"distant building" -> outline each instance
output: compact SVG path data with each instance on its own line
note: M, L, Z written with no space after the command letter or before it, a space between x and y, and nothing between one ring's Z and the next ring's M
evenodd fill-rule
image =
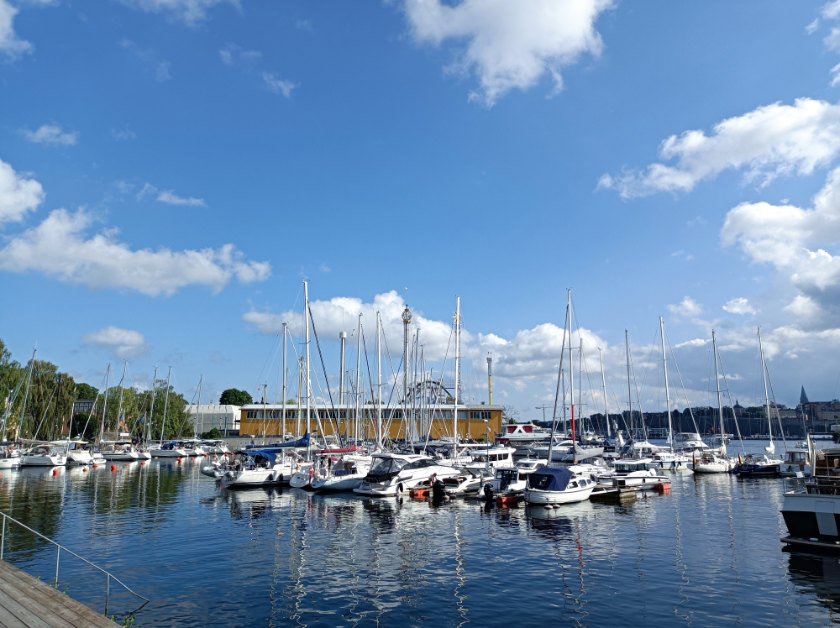
M391 440L419 440L428 438L432 440L452 436L454 432L455 413L453 404L440 404L422 412L408 408L408 420L403 420L403 408L383 408L379 419L384 437ZM299 410L297 404L250 404L241 407L240 434L252 436L285 436L302 435L306 429L306 409ZM366 404L361 408L357 433L356 408L343 405L311 408L309 422L310 432L333 437L337 432L348 438L354 438L358 432L360 438L372 440L376 437L378 407L373 404ZM495 439L496 435L502 433L502 406L478 404L458 404L458 438L476 440Z
M195 432L199 434L210 431L214 426L224 435L235 435L239 433L241 412L239 406L233 405L201 404L201 405L190 404L186 406L185 412L194 425Z
M90 414L93 408L95 400L91 399L79 399L73 402L73 414Z

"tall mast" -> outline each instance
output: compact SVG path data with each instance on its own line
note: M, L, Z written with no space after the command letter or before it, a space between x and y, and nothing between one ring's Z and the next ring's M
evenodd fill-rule
M628 403L628 407L629 411L628 420L630 432L629 438L634 441L633 426L632 401L631 382L630 352L629 345L629 333L625 328L626 365L627 373Z
M308 282L304 280L305 314L305 373L306 395L307 402L306 409L306 429L308 435L310 433L311 423L311 391L310 368L310 332Z
M146 440L151 442L151 433L152 425L154 417L154 410L156 387L158 368L156 365L153 377L152 394L150 406L150 415L147 421L146 429L144 430L146 433Z
M282 376L282 408L281 412L282 422L282 431L281 440L285 439L286 427L286 411L287 389L287 323L283 321L283 346L282 367L283 371Z
M377 406L376 415L377 413L376 424L376 441L377 449L382 449L382 379L381 356L381 314L377 310L376 331L377 370L377 398L376 402Z
M35 365L35 357L37 353L37 349L34 349L32 357L29 364L29 370L27 376L24 399L20 419L20 423L18 431L20 436L22 436L22 429L25 418L25 414L29 393L32 373ZM107 384L106 386L106 393L107 391Z
M602 355L602 351L600 347L598 348L599 354L599 361L601 370L602 380L602 384L604 399L604 408L606 424L607 436L609 438L611 438L611 431L609 414L608 407L608 402L603 363Z
M712 330L713 351L717 399L718 403L720 430L719 435L721 440L719 451L721 456L726 456L726 449L724 423L719 376L718 369L718 356L717 352L715 331Z
M460 373L459 369L460 359L460 340L461 326L460 303L460 297L457 297L456 302L455 327L455 378L454 401L453 421L454 443L452 450L452 455L453 459L457 457L458 439L458 412L459 390L459 379Z
M362 335L362 312L358 315L357 338L357 358L355 384L355 439L357 445L360 438L361 431L360 422L361 392L360 385L360 379Z
M765 399L765 403L768 422L769 446L765 449L770 453L775 453L775 446L772 437L772 424L770 410L769 398L766 374L766 367L760 332L760 326L757 331L760 353Z
M200 406L201 396L203 381L203 375L204 374L200 375L200 379L198 387L196 409L196 417L197 419L201 416L200 411ZM203 418L201 421L201 426L202 430L196 433L196 423L194 420L194 436L197 437L199 433L203 433Z
M162 443L165 438L165 425L168 407L168 397L170 389L171 373L172 369L170 365L168 372L166 388L165 394L164 411L162 422L161 430L161 434L160 439Z
M404 325L403 352L403 421L405 428L406 437L413 445L415 437L415 429L409 429L408 408L408 390L409 368L409 328L412 316L407 304L402 314L402 320Z
M110 372L111 366L109 362L106 371L106 375L104 395L103 402L103 415L102 420L100 424L99 439L98 438L100 445L103 440L104 436L104 432L106 417L107 405L109 382ZM33 359L34 361L34 354Z
M124 383L127 367L127 360L124 363L124 368L121 380L119 385L120 391L118 403L117 418L117 431L119 436L119 427L121 420L121 416L122 410Z
M570 404L572 428L572 440L576 442L576 421L574 401L574 380L573 373L572 350L572 320L571 297L571 291L569 288L568 293L568 302L567 306L568 314L567 318L569 342L569 361L570 383L569 392L570 390Z
M661 340L662 353L663 359L664 379L666 398L666 410L668 419L668 423L670 447L672 454L674 450L671 410L669 391L667 365L664 330L664 320L660 315L659 320L660 324Z

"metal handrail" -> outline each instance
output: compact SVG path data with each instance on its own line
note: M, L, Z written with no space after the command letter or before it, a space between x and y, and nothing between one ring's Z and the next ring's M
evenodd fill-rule
M62 550L67 553L106 575L105 609L104 614L107 615L110 598L110 583L112 579L121 586L129 593L143 601L143 604L128 614L131 617L148 604L150 600L139 594L134 591L111 573L86 559L12 517L4 512L0 511L0 516L2 516L2 525L0 528L0 560L3 560L4 555L6 528L6 523L7 519L42 539L56 546L57 548L54 586L58 587L59 562Z

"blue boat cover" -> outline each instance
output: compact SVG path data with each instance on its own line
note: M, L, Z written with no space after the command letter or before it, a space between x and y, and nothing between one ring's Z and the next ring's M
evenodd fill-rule
M528 481L529 487L540 490L551 491L561 491L565 490L570 480L573 476L572 472L565 468L542 468L530 474Z
M276 452L269 450L260 450L256 451L250 450L245 452L249 457L253 458L262 457L268 460L272 465L275 464L276 456Z

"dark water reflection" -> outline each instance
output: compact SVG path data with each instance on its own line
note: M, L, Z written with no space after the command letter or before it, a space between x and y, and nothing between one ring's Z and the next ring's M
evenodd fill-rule
M487 508L477 502L457 501L438 504L408 499L363 499L348 495L320 496L293 489L224 491L199 473L199 462L180 465L173 461L60 471L28 469L0 474L0 508L110 571L153 601L137 615L138 625L326 625L440 626L545 623L573 626L626 625L825 625L834 621L840 601L840 565L837 558L782 552L781 481L767 480L750 482L731 477L674 475L671 496L651 496L626 507L586 503L555 509ZM55 552L31 537L12 531L5 542L7 560L51 582L55 566ZM104 579L62 557L60 587L101 611L104 598ZM113 593L112 610L119 613L132 608L131 598Z

